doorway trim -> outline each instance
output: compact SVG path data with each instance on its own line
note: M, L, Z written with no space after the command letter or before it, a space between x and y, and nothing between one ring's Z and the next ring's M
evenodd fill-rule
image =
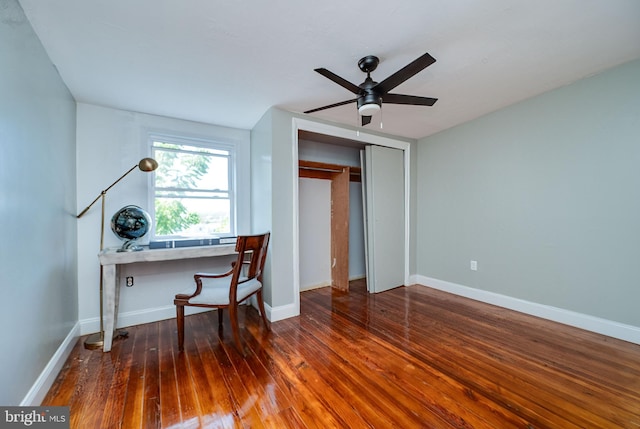
M406 286L409 282L410 274L409 270L410 258L410 214L409 205L410 201L411 153L411 146L409 142L368 133L364 131L344 128L334 125L316 122L301 118L296 117L292 119L292 157L294 162L293 175L293 193L292 197L293 205L292 221L293 253L293 281L295 306L300 314L300 296L299 219L298 158L298 133L302 130L361 142L365 144L370 144L403 150L404 172L404 202L405 206L404 227L405 242L404 257L404 282Z

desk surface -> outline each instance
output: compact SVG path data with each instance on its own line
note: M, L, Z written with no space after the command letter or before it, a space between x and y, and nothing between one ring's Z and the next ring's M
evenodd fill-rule
M140 251L122 252L118 252L117 249L106 249L99 253L99 258L101 265L116 265L140 262L147 262L186 259L206 257L229 255L235 254L235 244L225 244L223 245L200 246L177 248L150 249L146 248Z

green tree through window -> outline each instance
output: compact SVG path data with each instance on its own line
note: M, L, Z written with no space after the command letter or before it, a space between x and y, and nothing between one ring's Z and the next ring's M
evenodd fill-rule
M198 145L191 141L187 144L169 139L153 139L153 154L159 165L155 175L155 237L206 237L214 235L231 234L232 203L231 174L231 150L224 148L213 147L209 144Z

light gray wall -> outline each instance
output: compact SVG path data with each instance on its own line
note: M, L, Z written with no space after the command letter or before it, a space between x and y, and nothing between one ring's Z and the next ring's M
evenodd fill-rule
M3 227L0 248L0 282L3 294L0 304L0 325L2 329L0 360L0 405L16 405L20 403L63 341L78 320L76 232L75 206L76 202L75 175L75 102L49 59L16 0L0 0L0 223Z
M268 305L272 305L273 300L272 283L272 272L273 250L274 244L279 242L273 230L272 199L271 200L272 190L272 111L268 110L250 132L251 148L250 158L251 170L251 227L254 232L263 232L270 231L271 235L267 259L265 264L263 290L263 299Z
M271 179L272 187L271 191L272 229L273 233L271 251L271 280L272 300L270 304L274 307L289 305L297 301L292 285L294 284L294 271L293 267L294 255L294 240L292 227L294 220L293 214L294 206L294 178L297 178L297 158L294 159L292 121L292 114L281 110L271 108L272 128L271 162L272 172Z
M424 276L640 327L640 271L637 266L640 255L640 60L526 101L418 142L417 273ZM470 260L478 260L478 272L469 271Z

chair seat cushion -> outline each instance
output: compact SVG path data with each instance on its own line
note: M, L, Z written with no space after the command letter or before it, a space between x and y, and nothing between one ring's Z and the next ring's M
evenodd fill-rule
M200 294L189 299L189 304L220 305L229 305L229 299L230 277L222 278L202 278L202 290ZM250 295L262 287L261 282L254 278L247 281L246 278L241 278L237 291L237 302L244 301ZM191 295L194 291L193 287L180 293Z

